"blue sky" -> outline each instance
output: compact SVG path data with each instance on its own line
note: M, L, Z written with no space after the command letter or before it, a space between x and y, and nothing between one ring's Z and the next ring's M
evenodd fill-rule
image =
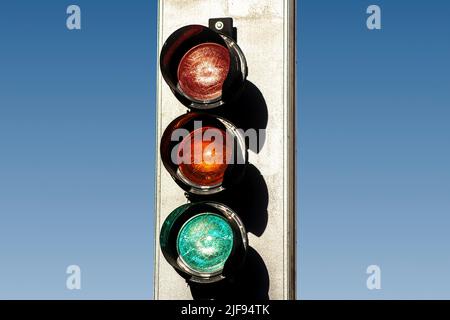
M156 1L118 1L108 2L77 0L83 12L82 31L69 32L65 26L65 11L71 1L3 1L0 19L0 298L115 299L147 299L152 297L153 217L155 133ZM450 214L450 135L448 102L450 98L450 23L450 3L442 1L363 1L308 0L299 2L298 45L298 158L299 162L298 199L299 218L298 233L299 298L449 298L450 276ZM381 5L383 30L367 31L365 9L371 4ZM380 265L382 272L382 291L367 291L365 269L372 264ZM81 265L82 291L67 291L65 268L72 264Z
M82 30L71 32L66 29L66 9L70 1L24 1L3 1L0 16L0 165L0 298L59 298L63 299L94 298L152 298L153 216L155 129L156 6L154 1L115 2L77 1L82 9ZM82 291L66 290L66 266L78 264L82 270Z
M301 1L299 17L299 117L298 121L299 163L299 293L301 298L333 298L386 299L449 298L450 278L448 274L450 267L450 196L450 111L449 107L450 95L450 25L447 18L450 13L450 3L442 1ZM368 31L365 25L365 9L374 2L382 7L382 31ZM382 273L382 291L369 291L366 287L366 267L373 264L380 265Z

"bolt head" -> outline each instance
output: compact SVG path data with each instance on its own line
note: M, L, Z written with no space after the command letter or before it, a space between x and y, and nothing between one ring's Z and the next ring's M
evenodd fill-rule
M222 30L224 27L224 25L222 21L217 21L215 24L215 28L218 30Z

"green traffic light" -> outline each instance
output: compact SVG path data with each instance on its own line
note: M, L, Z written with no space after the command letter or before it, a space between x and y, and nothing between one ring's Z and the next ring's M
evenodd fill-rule
M177 249L180 257L187 266L193 270L200 273L214 273L222 270L233 248L233 231L227 220L216 214L208 213L204 213L193 217L185 223L178 234L177 243Z

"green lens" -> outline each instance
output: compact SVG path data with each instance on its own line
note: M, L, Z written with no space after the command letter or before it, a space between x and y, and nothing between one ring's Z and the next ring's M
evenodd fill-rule
M178 253L187 266L193 270L200 273L213 273L222 270L232 250L233 244L233 232L230 225L227 220L215 214L209 213L205 213L196 216L187 221L180 230L177 240Z

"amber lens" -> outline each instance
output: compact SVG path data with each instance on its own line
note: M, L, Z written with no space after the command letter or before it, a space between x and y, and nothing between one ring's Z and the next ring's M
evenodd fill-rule
M204 43L194 47L185 54L179 63L178 72L178 79L180 88L187 96L199 101L207 101L216 99L221 97L223 85L228 75L230 64L230 58L228 49L221 45L214 43Z
M203 127L192 132L179 144L178 156L185 160L185 152L190 150L190 161L180 161L179 169L184 178L196 185L210 187L220 185L223 181L226 169L228 168L227 160L231 159L232 149L226 143L226 134L224 130L210 127ZM221 139L214 139L206 141L202 137L207 130L213 130Z

